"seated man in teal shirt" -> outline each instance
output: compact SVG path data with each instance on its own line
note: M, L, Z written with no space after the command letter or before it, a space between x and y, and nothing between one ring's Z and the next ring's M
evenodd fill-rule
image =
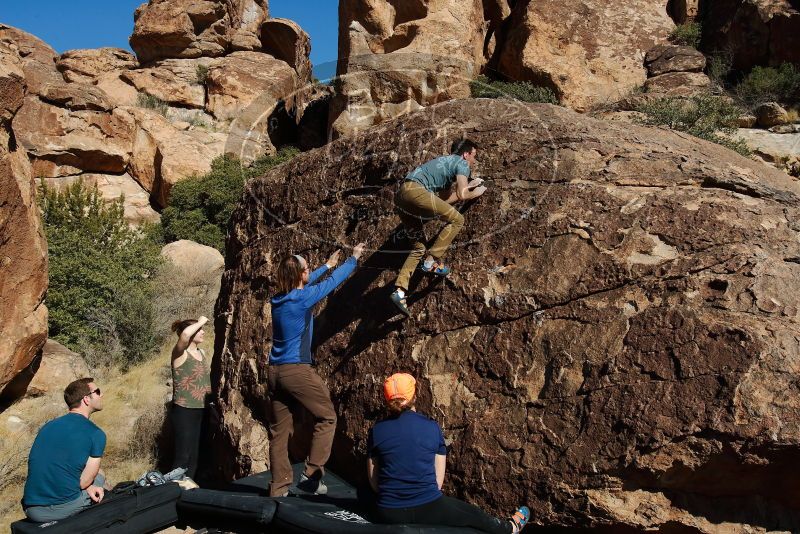
M425 272L446 277L451 270L441 261L449 246L464 224L464 216L451 204L480 197L487 190L480 178L470 180L471 168L475 163L477 154L477 144L467 139L458 139L452 145L450 155L437 158L418 167L408 174L395 197L396 210L411 241L411 250L399 272L391 299L403 314L410 315L406 301L411 275L416 267ZM443 228L423 261L426 250L424 242L424 224L431 219L443 220L448 224Z
M22 505L28 518L37 522L49 522L66 518L103 499L105 481L100 469L100 463L106 443L105 433L88 419L93 412L102 410L103 402L100 389L96 385L93 378L82 378L71 383L65 388L64 399L69 409L68 413L47 423L40 429L30 451L28 462L28 476L26 480Z

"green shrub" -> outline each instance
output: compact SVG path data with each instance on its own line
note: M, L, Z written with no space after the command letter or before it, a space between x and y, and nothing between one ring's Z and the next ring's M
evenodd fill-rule
M39 199L48 245L49 267L49 287L46 300L49 311L49 335L72 349L84 354L92 365L118 365L125 367L146 357L156 346L152 301L154 296L151 280L161 266L160 245L152 228L136 229L129 227L123 218L123 198L108 203L100 195L96 187L90 188L79 181L59 192L41 184Z
M142 108L151 109L157 112L163 116L166 116L169 108L168 104L164 101L154 96L147 93L139 93L137 99L137 105Z
M262 174L270 168L287 161L300 152L295 147L283 147L276 155L262 157L249 167L244 167L237 158L229 156L223 156L214 160L211 171L204 176L183 180L174 185L171 190L168 207L162 211L162 223L165 241L170 242L182 239L187 239L216 248L222 252L229 221L236 204L241 196L246 181Z
M549 88L536 86L529 82L506 82L494 80L490 80L485 76L480 76L470 83L471 94L473 98L511 98L525 102L559 104L558 100L554 92Z
M707 72L710 79L715 83L717 87L724 88L728 86L728 80L731 72L733 57L733 52L729 50L716 51L708 57Z
M661 98L641 104L636 109L645 116L638 122L648 125L662 125L678 131L683 131L695 136L727 147L745 156L749 156L751 152L744 142L740 140L733 140L728 137L735 131L733 125L742 112L740 108L721 97L706 94L695 96L689 99L674 97Z
M773 101L788 104L795 102L800 98L800 71L792 63L784 63L777 68L756 66L735 88L735 92L740 101L745 105L753 107L765 102Z
M701 25L696 22L688 22L677 26L672 32L668 38L675 44L690 46L696 48L699 46L701 35Z
M204 86L208 79L209 69L206 65L198 64L196 67L196 79L197 83Z

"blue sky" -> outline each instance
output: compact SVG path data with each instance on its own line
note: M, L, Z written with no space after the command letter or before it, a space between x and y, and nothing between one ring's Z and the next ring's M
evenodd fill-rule
M145 0L32 0L1 0L0 22L22 29L42 39L60 53L70 49L83 48L96 48L109 46L129 49L128 40L133 28L133 11ZM315 73L321 78L336 68L330 66L337 58L338 4L337 0L269 0L270 16L293 19L311 36L312 45L311 60L315 67ZM319 66L325 66L324 70L319 70Z

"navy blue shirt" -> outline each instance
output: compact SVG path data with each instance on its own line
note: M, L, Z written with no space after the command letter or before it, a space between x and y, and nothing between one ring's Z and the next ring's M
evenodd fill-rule
M269 365L275 365L305 363L312 364L311 343L313 335L313 323L312 308L320 301L336 289L356 269L357 259L351 256L324 281L317 283L320 278L327 272L328 268L324 265L309 274L308 282L303 289L294 289L288 293L276 295L271 300L273 343L269 356Z
M423 185L427 190L435 193L450 187L458 175L462 175L469 178L471 173L470 165L459 155L450 155L437 158L426 163L418 167L406 176L406 180L413 181Z
M38 433L32 446L28 461L28 473L24 490L23 507L61 504L77 499L81 494L80 477L90 457L102 457L106 443L105 433L87 418L78 413L69 413L45 424Z
M377 464L378 476L378 506L388 508L401 508L419 506L431 502L443 496L437 485L434 460L436 455L446 455L447 451L442 432L438 424L425 416L409 410L402 413L397 417L378 422L369 432L367 448L369 457Z

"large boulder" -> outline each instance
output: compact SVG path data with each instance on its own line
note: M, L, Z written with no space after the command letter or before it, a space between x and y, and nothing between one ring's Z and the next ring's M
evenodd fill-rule
M112 113L86 110L74 111L45 102L35 95L29 95L13 120L13 129L20 145L25 148L31 158L36 176L53 177L72 175L82 172L124 173L130 158L133 130L133 123L117 110Z
M483 54L484 28L483 6L480 0L441 0L396 2L391 0L342 0L339 10L339 62L337 66L337 93L331 105L330 120L334 135L346 135L431 104L449 99L469 96L469 81L476 77L485 61Z
M195 305L183 305L184 309L212 309L219 292L221 278L224 268L224 259L221 253L214 248L188 240L181 240L165 245L161 251L161 256L167 261L173 269L172 273L176 280L181 280L182 289L179 297Z
M261 45L259 37L260 25L268 16L267 0L150 0L138 8L134 15L135 24L133 33L130 38L130 45L143 65L160 59L177 58L220 57L233 50L258 50Z
M267 102L273 107L282 99L291 100L295 90L299 88L299 82L295 70L286 62L264 53L243 51L233 53L214 62L208 72L207 79L207 88L208 98L207 111L218 119L234 119L247 110L256 100ZM258 114L269 116L271 109L257 109Z
M708 52L725 51L731 54L733 69L747 71L758 65L762 66L767 65L777 66L785 62L800 64L800 6L795 0L714 0L703 7L703 30L701 44L701 49Z
M288 19L274 18L266 21L261 26L260 35L262 46L262 51L271 55L277 59L284 61L294 68L301 83L306 84L312 82L312 68L309 58L311 47L310 37L298 24Z
M240 476L266 467L266 374L271 335L269 299L275 290L275 267L285 254L302 250L318 266L332 250L365 240L370 248L356 274L321 306L315 329L317 369L331 390L339 418L331 466L352 480L363 479L367 430L382 413L381 380L395 370L418 376L418 408L441 423L451 444L445 490L497 513L507 513L509 503L530 503L534 524L576 526L617 525L629 531L756 532L767 529L797 531L800 495L790 474L800 451L800 403L796 370L800 362L800 299L795 288L800 271L800 185L783 173L686 134L594 119L560 107L471 98L443 103L308 152L250 182L233 217L226 250L226 270L216 310L216 341L213 373L220 417L214 447L221 475ZM403 321L388 299L405 244L390 198L402 177L420 163L446 152L452 139L463 134L480 144L476 174L491 179L487 195L463 208L467 222L449 254L455 273L446 281L415 276L410 299L412 317ZM307 450L296 442L297 459Z
M0 63L17 63L24 73L28 92L38 94L45 85L63 83L64 79L56 69L57 53L43 41L28 33L13 27L0 23Z
M204 108L206 101L203 73L203 69L207 69L211 62L207 57L197 59L170 59L158 62L151 67L125 71L121 72L121 78L136 88L137 92L153 96L171 105L183 107L198 108Z
M29 367L35 363L38 355L47 338L47 309L43 302L48 283L47 268L47 247L35 198L35 183L27 157L22 150L8 151L8 146L0 142L0 237L0 268L2 272L0 284L0 397L0 407L23 394L32 376Z
M672 45L657 45L646 53L645 58L645 63L649 76L656 76L671 72L702 72L706 65L706 59L704 55L696 49L690 46Z
M107 47L95 49L78 49L67 51L60 56L56 64L57 69L62 73L66 81L93 84L101 77L112 71L133 69L137 67L138 63L134 55L123 49Z
M203 175L210 171L212 160L224 153L227 137L224 133L195 130L191 131L180 130L159 114L150 110L133 107L115 110L134 126L132 153L128 169L133 178L150 194L152 202L161 207L166 207L171 187L180 180L193 176Z
M646 52L656 45L664 42L675 25L665 11L665 2L656 0L635 0L627 2L613 2L606 0L554 0L550 1L518 2L511 14L497 63L499 72L513 80L527 80L553 88L561 102L576 110L587 110L596 105L615 102L646 81L647 75L643 62Z
M61 392L69 383L80 378L91 376L91 371L81 355L74 352L51 338L47 340L42 350L42 355L26 393L29 396L41 396L53 392Z

